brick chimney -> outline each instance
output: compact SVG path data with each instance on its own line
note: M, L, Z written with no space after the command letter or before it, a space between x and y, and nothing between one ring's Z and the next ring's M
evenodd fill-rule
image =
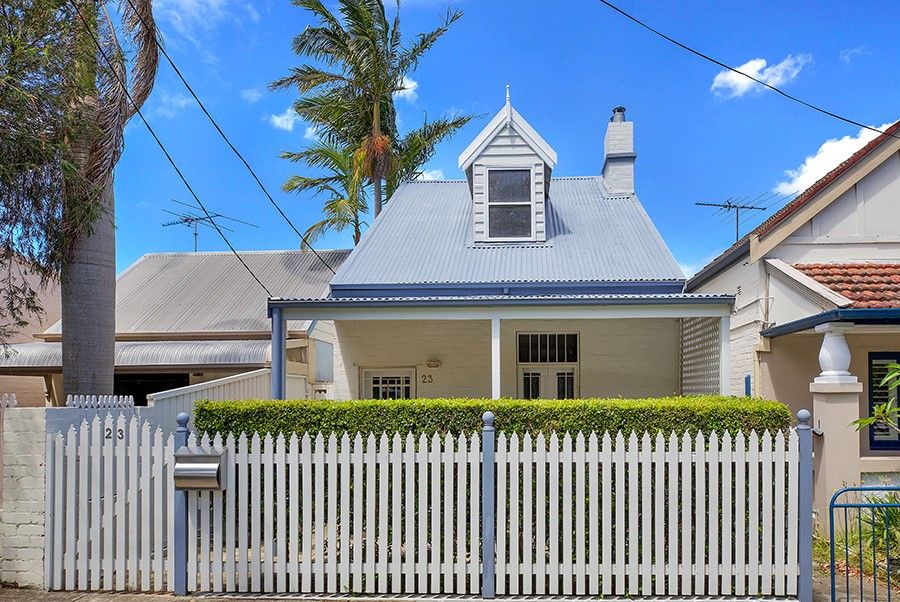
M634 165L636 156L634 149L633 122L625 121L625 107L619 106L614 108L604 139L604 150L605 154L602 174L608 191L612 194L633 194L635 190L634 181Z

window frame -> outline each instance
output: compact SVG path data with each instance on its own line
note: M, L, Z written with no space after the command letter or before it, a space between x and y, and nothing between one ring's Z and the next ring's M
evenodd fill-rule
M873 373L872 366L873 360L889 360L900 363L900 351L881 351L879 352L869 352L866 368L868 372L867 379L868 383L867 406L868 410L866 415L871 416L872 410L875 403L874 397L875 389L880 383L880 379L877 383ZM868 429L869 450L894 451L900 451L900 439L893 441L876 440L875 435L875 430L871 425ZM900 388L897 388L897 395L900 399Z
M417 399L417 371L415 367L411 366L397 366L395 367L360 367L359 372L359 399L375 399L367 387L370 379L374 377L401 377L410 376L410 395L409 399Z
M574 399L580 398L581 374L580 368L582 355L582 333L577 330L531 331L515 331L516 383L516 396L524 399L523 373L527 371L541 371L541 379L546 379L549 387L555 389L556 384L554 376L555 372L561 370L572 370L574 378ZM575 362L569 361L520 361L519 338L524 335L529 336L536 335L575 336L576 342L576 358ZM546 399L557 399L551 396Z
M491 242L512 242L531 241L535 240L536 225L535 180L534 165L508 165L501 167L486 167L484 188L485 202L485 240ZM523 206L527 204L530 206L530 235L523 237L491 237L490 232L490 210L491 206L490 193L490 179L491 173L497 171L529 171L529 202L498 202L494 205L507 206Z

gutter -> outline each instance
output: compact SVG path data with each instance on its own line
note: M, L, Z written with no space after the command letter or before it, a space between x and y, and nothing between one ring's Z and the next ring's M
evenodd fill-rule
M364 298L358 299L346 298L304 299L270 299L268 303L269 313L274 308L301 308L318 309L346 307L361 308L457 307L539 306L584 306L589 305L608 306L657 305L732 305L735 297L728 295L712 295L700 297L661 296L657 297L628 296L604 298L576 297L569 298L537 297L507 297L501 296L489 298L442 298L438 297L418 298Z
M773 338L812 329L821 324L832 322L849 322L859 324L900 324L900 308L851 308L843 309L839 308L810 316L760 331L761 336L768 338Z

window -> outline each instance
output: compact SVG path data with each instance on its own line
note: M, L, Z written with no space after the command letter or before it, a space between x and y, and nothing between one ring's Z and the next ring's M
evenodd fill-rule
M579 343L577 333L517 333L518 381L518 395L524 399L548 398L553 399L571 399L577 397L579 384L578 375Z
M896 352L873 352L869 354L869 380L868 384L869 396L869 405L870 411L876 405L891 401L898 402L898 388L891 390L887 385L883 386L880 384L886 375L890 364L895 363L900 363L900 351ZM900 434L885 425L872 425L869 430L870 444L871 449L885 449L900 450Z
M532 239L532 206L531 169L490 169L488 175L488 237L492 239Z
M414 370L410 368L397 368L393 369L369 369L363 370L361 397L369 399L410 399L415 397L414 379Z

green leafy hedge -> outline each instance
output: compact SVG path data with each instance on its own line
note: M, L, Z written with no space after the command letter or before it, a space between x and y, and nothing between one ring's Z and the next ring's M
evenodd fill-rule
M508 432L556 432L650 431L677 432L758 430L780 430L791 426L792 417L788 408L781 403L758 399L717 396L690 396L669 398L625 399L534 400L444 399L334 401L294 400L199 401L195 408L194 424L198 431L226 433L355 432L411 432L415 433L470 432L481 429L483 412L490 409L496 416L496 429Z

